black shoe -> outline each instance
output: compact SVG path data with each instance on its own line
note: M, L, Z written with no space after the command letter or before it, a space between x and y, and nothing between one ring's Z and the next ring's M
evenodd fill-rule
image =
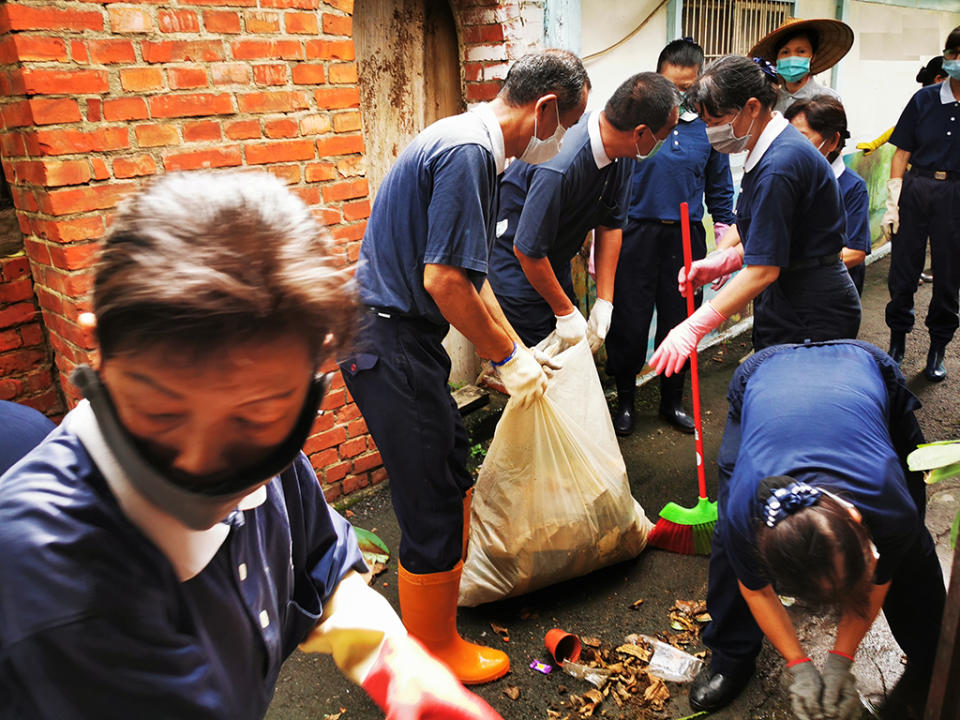
M905 339L906 333L902 331L891 331L890 338L890 344L888 352L889 356L900 366L903 360L905 352Z
M924 370L924 374L927 380L931 382L940 382L946 379L947 375L944 362L945 354L945 347L931 345L928 354L926 366Z
M667 407L661 406L659 414L667 423L673 426L682 432L689 433L693 433L695 429L695 424L691 417L686 413L682 406Z
M726 675L713 672L709 665L703 668L693 681L689 693L689 705L693 710L713 712L730 704L743 690L750 678L750 673L739 676Z
M631 435L634 427L634 420L633 416L634 410L632 405L622 404L618 407L613 423L616 435L623 437Z

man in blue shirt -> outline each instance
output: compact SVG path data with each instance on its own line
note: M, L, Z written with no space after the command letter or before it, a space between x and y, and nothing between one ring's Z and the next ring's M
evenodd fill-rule
M627 224L616 275L613 318L607 342L607 373L617 380L618 406L613 425L618 435L625 436L632 432L636 378L646 360L649 327L656 307L657 319L655 345L659 345L670 330L686 317L686 300L676 292L676 277L683 264L680 218L680 202L689 203L693 259L700 259L706 255L705 231L702 224L704 195L712 217L717 240L734 220L732 209L733 188L728 156L711 149L705 125L695 112L685 109L666 144L654 158L635 164ZM690 39L675 40L662 49L656 70L684 92L697 80L703 64L703 49ZM687 366L677 374L660 377L660 416L683 432L693 432L694 424L683 408L682 398ZM703 297L698 293L697 305Z
M84 399L42 443L0 479L0 716L12 720L65 720L112 717L260 720L266 714L283 660L296 648L332 654L339 667L391 715L497 720L500 716L461 686L451 673L408 635L390 605L360 577L366 570L351 526L326 504L315 474L301 448L313 425L328 381L316 371L350 340L357 304L348 279L333 266L330 244L307 207L269 173L232 172L168 174L119 209L94 272L94 313L78 320L97 331L99 368L81 367L71 377Z
M399 590L402 616L407 629L452 668L464 683L483 683L506 674L510 663L505 653L463 641L457 633L455 616L473 478L466 468L468 437L447 384L451 363L441 343L451 324L468 338L481 356L492 360L514 402L525 406L545 391L546 375L504 316L485 278L496 218L497 182L509 156L540 163L556 154L565 129L575 124L585 108L589 80L580 60L568 51L550 50L522 57L510 68L499 96L469 112L438 121L423 131L402 153L379 189L363 240L356 278L368 315L357 344L357 353L340 364L346 384L361 411L389 475L394 506L401 529Z
M561 341L572 344L588 336L594 351L603 342L610 324L617 260L620 250L633 158L653 154L676 123L678 98L675 88L655 73L640 73L626 80L608 101L603 111L587 113L569 133L562 150L552 161L535 166L520 162L512 164L503 177L497 241L491 256L490 283L508 319L527 344L534 345L555 329ZM595 230L597 300L587 322L575 306L569 260L580 250L590 230Z
M711 665L693 682L689 702L697 710L715 710L731 702L750 678L764 635L783 656L792 677L791 696L799 717L853 717L837 709L843 702L860 706L850 668L861 640L881 608L916 677L930 679L945 598L943 578L932 539L924 524L925 488L921 474L907 471L906 456L924 440L913 411L920 407L893 361L879 349L860 341L842 341L774 346L759 351L739 368L730 383L728 417L719 455L718 519L712 544L707 600L711 621L704 632L704 642L712 651ZM837 605L840 615L834 646L821 674L809 660L776 593L805 599L810 605Z
M904 358L906 334L912 330L914 322L913 297L924 265L926 240L929 236L933 279L933 291L926 320L930 341L924 376L933 383L946 378L945 349L960 324L960 217L957 210L960 206L960 26L948 35L945 44L943 69L950 77L939 84L922 88L913 96L901 115L888 142L898 147L892 159L886 213L880 223L884 233L891 241L892 256L888 280L890 300L886 308L886 322L891 332L889 353L899 363Z

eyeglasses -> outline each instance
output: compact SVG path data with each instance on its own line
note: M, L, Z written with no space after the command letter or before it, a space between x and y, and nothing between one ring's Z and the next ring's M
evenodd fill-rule
M949 49L944 49L943 54L943 58L946 60L956 60L960 55L960 48L953 48Z

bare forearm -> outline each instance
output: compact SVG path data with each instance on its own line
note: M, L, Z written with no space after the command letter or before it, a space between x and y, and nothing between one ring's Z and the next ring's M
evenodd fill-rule
M514 342L521 346L525 345L505 315L488 281L484 280L480 292L480 297L488 312L496 323L501 327Z
M894 154L891 160L891 164L890 179L903 178L906 168L910 161L911 153L901 149L897 149Z
M862 250L856 250L844 247L842 250L841 257L844 263L845 267L850 268L857 266L865 262L866 252Z
M550 306L556 316L569 315L575 308L558 281L548 258L531 258L515 248L515 254L519 260L524 273L531 285L544 299Z
M622 230L599 227L596 229L595 261L597 293L598 298L612 302L613 298L615 275L622 243Z
M788 663L805 657L805 652L787 613L771 585L756 591L746 588L742 583L738 583L742 594L754 618L766 637Z
M424 269L424 287L434 300L445 319L471 341L481 356L497 361L504 359L512 352L514 341L489 312L486 306L463 269L445 265L427 264Z
M741 245L741 240L737 226L735 224L730 226L717 244L716 249L720 250L739 245Z
M869 630L880 611L891 583L881 585L871 585L870 597L867 615L863 616L850 612L846 612L841 616L834 645L834 650L853 657L856 653L860 643L868 630Z
M780 268L775 266L749 266L742 269L710 302L719 313L728 318L744 309L749 302L779 277Z

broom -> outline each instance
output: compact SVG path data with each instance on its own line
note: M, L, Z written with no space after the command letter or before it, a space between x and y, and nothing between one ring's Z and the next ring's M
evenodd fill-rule
M689 358L691 376L699 497L697 504L692 508L687 508L671 502L664 507L656 524L649 534L647 541L649 545L673 552L684 554L710 554L714 527L718 517L717 503L707 500L703 454L702 427L697 356L697 351L695 347ZM688 277L692 264L692 255L688 203L684 202L680 208L684 266ZM692 284L688 282L686 296L688 317L694 313L694 294Z

